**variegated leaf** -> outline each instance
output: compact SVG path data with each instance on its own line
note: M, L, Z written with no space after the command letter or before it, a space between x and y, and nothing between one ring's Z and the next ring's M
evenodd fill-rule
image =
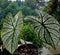
M25 18L24 19L25 21L31 23L31 24L34 28L39 37L43 40L43 42L48 44L55 48L55 47L57 44L59 40L59 34L60 36L59 29L59 24L57 20L53 17L50 15L49 15L46 13L38 10L37 12L38 14L37 18L36 16L28 16Z
M5 19L3 24L2 33L2 37L1 35L2 38L4 47L11 53L12 53L16 50L14 49L17 49L18 45L18 39L17 41L18 35L23 25L23 21L22 14L21 12L18 12L15 16L14 18L11 13L8 14Z

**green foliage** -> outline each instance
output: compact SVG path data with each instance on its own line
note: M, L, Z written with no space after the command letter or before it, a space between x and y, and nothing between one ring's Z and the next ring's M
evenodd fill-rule
M43 11L49 14L53 11L52 10L50 7L47 7L43 9Z
M25 5L32 8L33 9L37 8L36 7L36 0L25 0Z
M3 44L1 38L1 29L0 32L0 45Z
M25 3L20 1L22 0L16 0L16 1L20 7L21 6Z
M35 11L36 10L32 10L36 8L36 3L37 5L36 1L37 0L28 0L30 1L27 0L25 1L27 5L26 6L22 5L24 6L19 6L17 2L12 2L10 3L6 0L0 0L0 27L1 29L2 25L1 19L5 17L6 16L6 18L4 21L3 25L2 34L2 38L4 47L11 53L13 53L16 48L17 48L18 42L19 41L21 41L18 39L23 38L22 39L24 38L25 40L33 42L33 43L38 45L40 47L44 44L42 43L46 43L50 45L55 48L55 45L58 43L55 43L59 41L59 33L60 35L59 30L59 23L51 16L43 12L37 11L38 12L38 16L35 15L37 15ZM31 23L32 26L29 25L31 24L23 25L25 26L22 25L23 21L22 20L21 13L18 13L16 16L16 14L20 9L24 15L25 16L27 16L25 19L25 21L29 21L27 22ZM52 6L53 5L49 6L48 7L44 9L44 11L50 14L51 14L52 11L55 11L55 9L52 10ZM55 16L59 18L60 17L59 13L60 15L59 11L60 12L59 10L58 12L54 14ZM7 17L6 14L10 12L13 14L8 14ZM2 43L1 38L0 39L0 43ZM1 30L0 32L0 38L1 36ZM28 16L29 15L34 15L32 16ZM55 7L53 6L53 8L57 8ZM35 29L32 28L33 26L34 28ZM37 1L38 2L40 0ZM55 5L57 5L56 3ZM22 31L21 29L22 27ZM20 31L20 35L19 33ZM36 34L37 32L37 36ZM19 34L19 38L18 37Z
M4 18L6 14L5 12L5 8L8 6L9 2L6 0L0 0L0 30L2 27L2 21L1 23L2 19L3 18Z
M37 17L35 16L28 16L25 18L23 19L27 22L30 22L33 27L34 27L35 31L40 38L43 42L44 43L48 44L54 48L55 48L55 47L59 41L60 36L59 38L60 33L59 30L59 25L58 21L51 16L47 14L46 13L39 10L37 11L38 15Z
M25 24L22 29L19 35L20 38L18 39L22 38L23 40L23 37L26 41L30 41L33 42L33 41L36 36L36 35L33 29L29 24Z
M0 45L1 43L1 29L0 31Z
M22 6L20 7L22 11L22 12L25 16L32 15L36 16L37 15L35 11L36 10L34 10L27 6Z
M45 0L25 0L25 5L32 8L33 9L38 9L39 7L39 9L46 6L46 4Z
M2 23L1 22L4 17L5 19L5 17L9 12L12 13L13 17L20 9L19 8L19 4L18 6L17 2L10 2L7 0L0 0L0 30L2 27Z
M26 16L28 15L34 15L34 16L36 15L35 10L31 9L31 7L28 6L22 5L22 2L21 2L21 5L18 4L18 2L10 2L6 0L0 0L0 23L2 19L5 18L5 17L9 12L12 13L13 16L15 16L16 13L17 13L18 11L22 11L23 14ZM0 28L2 28L2 24L0 24ZM22 5L22 6L21 5Z
M6 8L5 10L8 14L9 12L12 13L13 17L19 10L20 12L20 8L17 2L11 2Z
M4 9L4 7L5 9L8 4L9 4L8 0L0 0L0 7Z
M34 39L33 43L35 44L40 48L44 47L43 46L43 41L39 38L41 37L36 36Z
M0 19L0 31L2 27L2 21Z
M38 38L36 33L30 24L25 24L20 32L18 39L19 43L21 43L20 40L20 39L24 39L26 41L33 42L31 43L35 44L40 48L41 48L43 44L41 39L39 37Z
M58 2L58 0L50 0L48 3L48 4L47 8L44 8L44 11L51 15L57 10Z
M9 4L10 3L6 0L0 0L0 20L5 17L5 13L6 15L5 10L5 9Z
M11 13L8 14L4 20L2 31L1 37L3 42L4 47L11 53L13 54L13 52L17 49L18 45L18 36L21 29L23 25L23 21L22 14L23 13L19 12L13 17Z

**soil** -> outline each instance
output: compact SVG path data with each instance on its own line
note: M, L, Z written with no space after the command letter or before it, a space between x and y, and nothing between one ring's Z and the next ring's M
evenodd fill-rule
M28 45L22 45L19 47L18 48L14 53L13 55L38 55L38 47L36 45L30 44L26 44Z

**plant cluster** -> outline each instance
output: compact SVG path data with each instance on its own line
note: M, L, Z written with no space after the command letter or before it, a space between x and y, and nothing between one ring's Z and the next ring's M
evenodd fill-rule
M13 17L11 13L8 14L5 19L3 24L2 33L1 37L3 42L4 47L11 53L13 54L13 53L18 47L18 39L22 39L21 38L25 41L26 44L26 41L30 41L40 47L45 44L47 44L53 47L54 49L59 41L59 33L60 35L59 30L59 24L57 20L53 17L42 11L38 10L37 9L37 14L39 15L35 16L29 16L23 17L22 12L19 12ZM26 25L25 23L26 21Z

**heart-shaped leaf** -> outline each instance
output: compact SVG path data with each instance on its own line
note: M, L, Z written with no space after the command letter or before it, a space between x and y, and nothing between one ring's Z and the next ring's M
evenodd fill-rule
M18 12L15 16L14 18L11 13L8 14L5 19L3 24L2 33L2 37L1 35L2 38L4 47L11 53L12 53L16 50L14 49L17 49L18 45L18 39L17 41L18 35L23 25L23 21L22 14L21 12Z
M55 48L55 47L57 44L59 40L59 33L60 35L59 30L59 24L57 20L53 17L50 15L49 15L46 13L38 10L38 12L37 10L38 16L36 17L32 16L28 16L25 18L24 19L25 21L30 23L34 28L36 32L40 38L41 40L42 38L43 42L48 44Z

